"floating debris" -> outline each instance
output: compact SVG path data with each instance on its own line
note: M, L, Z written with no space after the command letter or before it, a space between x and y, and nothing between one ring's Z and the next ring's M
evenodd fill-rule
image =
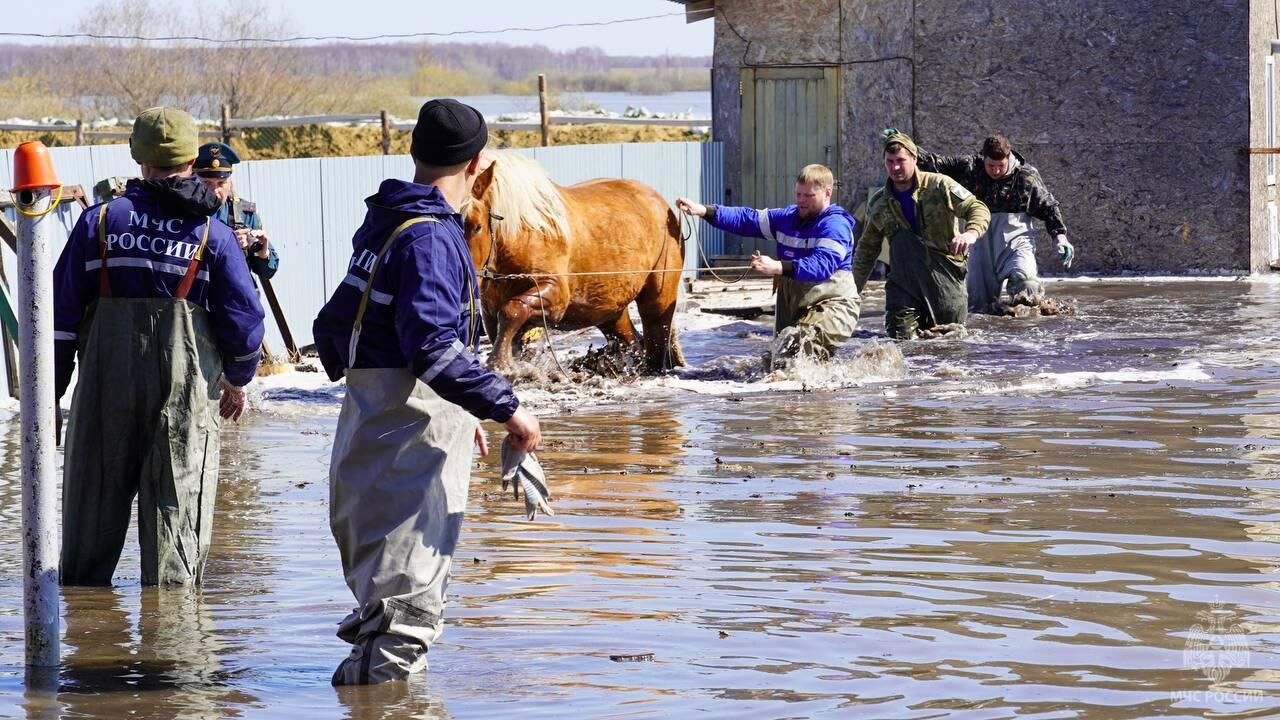
M634 345L626 346L616 341L612 341L599 348L591 348L583 355L571 361L568 367L572 373L581 373L618 379L634 379L645 373L645 361L643 347L638 343Z
M610 660L617 662L649 662L654 661L655 653L640 653L638 654L614 654L609 656Z
M1074 301L1062 300L1041 295L1034 295L1024 291L1014 295L1007 300L1000 298L988 308L990 314L1016 318L1029 318L1041 316L1076 315L1077 307Z
M959 323L950 323L948 324L936 325L930 328L924 329L920 329L918 335L919 339L937 339L947 337L963 337L967 335L967 331L964 325Z

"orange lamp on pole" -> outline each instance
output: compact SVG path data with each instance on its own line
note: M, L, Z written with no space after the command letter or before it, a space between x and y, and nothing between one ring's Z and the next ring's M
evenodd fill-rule
M14 152L14 192L27 190L50 189L61 187L54 170L52 158L48 149L40 140L21 143Z

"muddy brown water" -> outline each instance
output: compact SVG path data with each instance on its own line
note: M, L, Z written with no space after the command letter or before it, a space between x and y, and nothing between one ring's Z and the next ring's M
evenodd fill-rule
M338 403L333 393L267 392L253 416L226 431L215 541L202 593L141 589L134 541L125 550L114 588L63 590L64 666L51 678L23 672L17 426L9 421L0 441L0 717L283 718L478 717L723 717L1014 718L1268 717L1280 714L1280 348L1280 284L1264 282L1098 282L1055 284L1053 291L1078 300L1080 315L1034 320L978 319L967 337L881 347L882 366L867 379L786 392L725 360L759 353L764 320L686 332L684 346L695 366L679 389L659 383L626 389L624 401L583 399L542 409L557 517L524 521L521 504L500 493L492 465L479 466L450 591L447 631L430 655L431 672L407 684L334 690L327 680L346 648L332 633L351 605L328 529L326 470ZM652 661L615 663L609 656L648 654ZM873 305L862 326L880 329Z

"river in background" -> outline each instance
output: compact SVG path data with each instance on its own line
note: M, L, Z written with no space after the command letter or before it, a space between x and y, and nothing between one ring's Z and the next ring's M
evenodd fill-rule
M327 526L327 463L342 391L305 374L272 377L254 390L255 413L226 430L214 545L202 593L141 589L134 541L126 548L113 589L64 589L64 663L56 693L23 688L17 429L11 417L0 436L0 717L277 718L490 717L1034 718L1273 717L1280 711L1280 352L1280 284L1265 281L1151 282L1053 282L1051 292L1079 302L1079 315L1028 320L977 317L965 337L899 344L863 337L831 366L766 376L756 360L767 344L769 318L739 322L694 311L681 316L683 345L693 366L672 377L520 389L544 419L544 452L558 515L528 522L484 460L473 478L467 526L456 558L446 633L430 654L431 672L406 684L334 690L328 677L347 649L332 633L352 603ZM873 293L861 326L880 331L882 294ZM599 340L582 335L558 341L560 349ZM615 662L610 656L648 654L649 662Z
M648 95L618 92L566 93L553 93L553 97L566 111L579 111L597 107L609 113L621 115L630 108L642 108L651 113L667 115L682 114L692 118L711 118L711 95L709 91L681 91L654 95ZM490 95L461 97L457 99L474 107L489 119L507 114L536 113L540 110L537 94L527 96ZM415 102L425 102L428 98L414 98Z

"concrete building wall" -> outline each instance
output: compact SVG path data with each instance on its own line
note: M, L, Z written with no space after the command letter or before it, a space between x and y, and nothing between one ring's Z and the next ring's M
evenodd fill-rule
M1266 73L1265 60L1270 54L1270 40L1280 37L1280 17L1274 0L1252 0L1250 4L1249 55L1250 126L1249 145L1254 148L1267 147L1272 139L1268 137L1266 111ZM1267 270L1270 263L1270 244L1269 203L1278 201L1276 184L1267 182L1269 157L1276 172L1280 174L1280 156L1252 154L1248 157L1250 182L1250 233L1252 238L1250 264L1254 271ZM1274 93L1280 90L1280 74L1272 69L1274 111L1280 114L1280 99L1275 98ZM1277 132L1280 135L1280 118L1276 118Z
M736 87L740 67L809 64L839 65L841 87L841 201L850 207L883 177L877 132L888 125L908 131L930 150L956 154L974 152L988 133L1002 132L1039 168L1061 204L1070 233L1081 254L1075 270L1100 272L1215 271L1261 270L1265 264L1265 216L1259 221L1262 158L1246 151L1263 144L1256 107L1251 115L1250 96L1260 97L1262 47L1276 31L1273 4L1259 0L1166 0L1153 4L1120 0L971 0L963 4L938 0L718 0L715 22L715 137L726 144L727 192L739 198L740 117ZM1052 243L1040 242L1042 268L1053 272Z

